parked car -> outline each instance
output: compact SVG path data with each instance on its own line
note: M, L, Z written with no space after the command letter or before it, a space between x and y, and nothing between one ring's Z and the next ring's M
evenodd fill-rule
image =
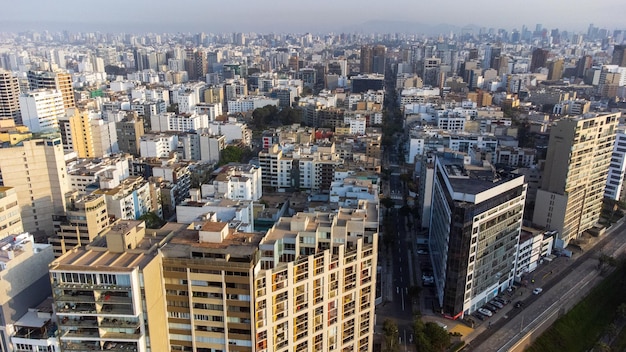
M536 288L533 290L533 294L537 295L539 294L544 290L541 288Z
M483 307L484 307L495 313L496 312L500 309L499 308L490 303L486 303Z
M473 315L475 317L481 321L484 321L486 318L487 317L479 312L474 312Z
M489 303L491 304L497 307L497 308L501 309L505 306L503 304L495 300L493 300Z
M488 317L494 316L493 315L493 313L489 310L485 308L479 308L478 311L479 313L484 315Z
M509 303L509 301L505 299L498 297L497 297L493 299L495 300L493 301L496 301L502 304L503 305L505 305Z

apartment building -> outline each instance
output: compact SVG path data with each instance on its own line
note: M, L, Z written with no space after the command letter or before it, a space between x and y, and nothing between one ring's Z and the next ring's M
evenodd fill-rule
M63 107L64 109L76 107L72 82L72 76L70 73L59 71L34 71L32 70L27 72L28 84L30 90L47 89L58 90L62 94Z
M50 278L53 288L54 306L58 319L61 348L66 350L207 351L314 351L345 350L371 351L373 347L374 307L378 220L378 205L364 202L356 209L341 209L336 213L301 213L292 218L281 218L266 235L238 231L224 222L202 221L188 224L170 223L157 230L146 230L142 221L123 221L115 225L105 236L86 247L73 249L50 264Z
M22 94L19 99L20 103L20 108L23 124L28 127L31 132L48 132L59 129L59 120L62 120L65 115L65 109L63 105L63 98L61 92L57 90L48 90L42 89Z
M65 212L53 216L55 236L49 237L48 241L53 247L55 257L59 257L66 252L71 249L89 244L98 236L105 232L109 226L109 220L104 194L98 194L82 195L76 191L67 193L66 198L67 208Z
M225 198L235 200L245 200L258 201L262 196L262 181L260 168L249 164L238 164L232 163L221 167L214 172L215 177L210 183L201 185L202 193L208 197Z
M142 177L130 176L120 182L118 186L108 189L99 189L93 192L94 195L104 195L105 199L106 207L108 214L118 219L122 219L126 220L137 219L144 214L154 210L153 206L152 195L155 194L151 190L152 185Z
M21 119L19 102L20 90L18 78L13 76L11 72L4 69L0 68L0 119L11 119L18 124L22 123Z
M54 303L53 307L56 314L61 351L103 350L120 351L169 351L169 346L163 290L163 278L161 274L161 258L150 243L157 244L164 239L156 233L146 234L145 225L142 221L123 221L111 227L106 237L88 246L73 249L51 263L49 267L49 278L52 288Z
M589 114L558 120L551 128L546 160L540 188L538 191L532 221L534 225L550 230L556 230L560 236L555 242L555 246L564 248L571 240L576 239L596 224L600 216L615 139L617 122L622 113L612 113L610 114Z
M23 233L24 232L23 225L18 204L18 197L15 189L11 187L0 187L0 240L11 235Z
M434 158L434 175L429 233L429 244L438 301L444 313L456 319L473 312L499 293L512 285L515 277L515 259L521 229L526 189L523 176L507 177L497 174L493 168L482 165L472 165L463 155L441 154Z
M13 187L17 194L24 230L34 234L53 235L52 215L65 211L65 194L70 190L61 140L57 135L49 135L42 138L32 139L26 139L15 145L0 148L0 186Z
M606 185L604 196L605 197L613 200L620 201L625 198L626 194L623 190L625 186L624 179L624 174L626 171L626 126L619 126L616 130L616 134L613 151L611 157L611 161L609 165L609 172L607 176Z
M0 239L0 322L0 351L13 351L15 346L11 346L10 337L19 327L15 325L19 318L27 312L29 308L35 306L50 295L50 286L47 277L47 266L54 259L51 245L35 243L34 236L27 233L15 233L10 236Z

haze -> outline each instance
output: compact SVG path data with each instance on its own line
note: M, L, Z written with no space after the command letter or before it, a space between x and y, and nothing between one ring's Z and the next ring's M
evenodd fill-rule
M432 26L442 24L460 27L472 24L478 26L510 29L540 23L549 28L582 31L591 23L604 28L615 29L626 28L623 17L616 14L624 12L623 0L606 0L590 1L574 0L570 2L537 0L499 2L486 0L464 1L458 0L434 1L389 0L381 1L359 0L320 0L309 2L289 0L268 0L249 1L240 0L218 1L208 0L144 1L112 0L103 2L91 1L62 0L58 1L40 0L15 1L0 0L0 31L40 30L125 31L164 32L168 31L197 32L255 31L260 32L313 32L368 31L366 23L373 21L402 21L405 25L413 23Z

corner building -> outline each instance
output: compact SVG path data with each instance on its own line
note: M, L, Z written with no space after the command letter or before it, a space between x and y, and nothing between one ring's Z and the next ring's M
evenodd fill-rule
M435 164L429 244L437 295L443 313L455 319L473 312L498 294L512 285L515 277L515 264L522 223L526 187L523 176L513 178L499 175L490 167L476 166L468 163L468 158L458 154L447 153L436 157Z

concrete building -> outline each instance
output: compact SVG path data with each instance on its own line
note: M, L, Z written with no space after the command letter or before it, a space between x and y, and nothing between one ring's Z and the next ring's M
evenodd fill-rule
M625 186L624 177L626 170L626 126L620 125L616 130L615 141L606 182L606 186L603 197L618 201L621 201L626 195L622 191Z
M109 219L104 195L100 194L82 195L75 191L73 192L68 192L66 203L68 207L65 212L53 216L55 236L48 238L48 242L53 246L55 257L58 257L74 248L87 245L104 232L109 226Z
M106 203L106 208L108 215L116 219L131 220L137 219L146 213L154 211L152 197L153 193L150 189L151 187L150 183L141 177L130 176L122 181L117 187L109 189L100 189L93 192L93 195L104 195Z
M106 237L88 247L75 248L51 263L49 269L49 281L52 285L55 312L59 329L59 339L62 351L81 350L128 350L142 352L153 350L170 350L168 337L166 308L164 297L161 257L154 251L152 240L157 247L162 239L154 234L146 234L145 223L141 221L125 221L112 226Z
M0 240L11 235L22 233L24 232L23 225L18 204L18 197L15 189L11 187L0 187Z
M171 153L175 151L178 146L178 136L173 134L162 134L146 134L140 137L140 157L145 158L154 157L158 158L165 157L169 157Z
M11 346L10 338L19 328L14 325L30 308L38 304L50 295L50 286L47 275L48 264L54 259L51 245L35 243L33 235L27 233L17 234L0 239L0 293L0 322L0 351L13 351L16 346Z
M52 263L50 270L61 345L65 349L88 349L96 344L97 349L187 351L289 351L372 350L373 341L378 215L378 205L364 202L356 209L341 209L336 213L300 213L293 218L281 218L266 235L238 231L225 222L203 221L188 224L170 223L157 230L146 230L144 223L127 221L114 226L103 238L86 247L74 249Z
M10 338L11 343L15 351L25 351L29 352L46 351L60 351L60 348L57 336L57 331L56 319L52 307L53 301L51 298L47 298L37 306L32 308L28 308L28 311L17 320L13 325L14 332Z
M100 114L74 108L70 108L66 110L66 118L69 122L71 137L66 137L67 140L71 142L73 149L77 154L79 158L98 158L110 155L119 152L119 148L115 126L115 122L111 121L106 121L100 118Z
M65 115L65 109L63 105L63 100L61 92L56 90L38 90L22 94L19 99L20 103L20 108L23 124L28 127L31 132L47 132L59 129L59 122Z
M553 244L556 233L552 231L542 231L526 227L522 227L516 261L516 280L520 281L523 274L533 272L542 261L549 257L552 253Z
M19 105L20 90L18 78L14 77L12 73L1 68L0 69L0 119L12 119L18 124L22 124L20 112L20 103Z
M189 193L191 197L176 206L177 222L189 224L198 221L215 221L228 223L230 227L243 232L252 232L254 228L253 202L245 200L232 200L224 198L211 198L203 194L197 189L191 189Z
M264 107L268 105L279 106L279 99L273 99L260 96L242 96L235 100L230 100L227 102L229 114L238 113L244 113L255 110L255 109Z
M119 149L122 152L128 153L134 156L140 156L140 143L141 137L145 134L144 125L144 120L135 113L130 113L121 121L116 123L116 131Z
M263 196L262 189L261 168L248 164L236 164L232 163L221 167L214 172L215 178L208 184L201 185L202 195L213 198L224 198L234 200L243 200L258 201Z
M252 133L246 124L238 122L235 120L230 120L227 122L223 122L213 121L209 123L209 130L211 134L219 135L223 135L225 139L225 144L231 144L237 141L242 144L246 146L251 146Z
M451 154L436 155L434 163L434 177L429 234L430 255L433 267L437 298L443 313L456 319L473 312L495 296L512 285L515 277L515 257L521 229L526 187L522 176L511 178L501 176L491 167L471 165L466 158L458 158Z
M18 145L0 148L0 172L2 176L0 186L13 187L17 194L24 230L36 235L44 233L52 236L53 230L52 215L65 211L65 194L70 190L61 139L57 136L50 137L24 140Z
M558 120L551 128L545 166L540 189L538 189L532 224L541 228L558 231L560 237L555 242L555 247L564 248L572 240L578 238L582 233L595 225L599 219L613 150L617 124L620 113L610 114L589 114Z
M156 132L178 131L180 132L195 131L209 127L209 120L207 115L200 115L195 113L181 114L177 114L169 112L151 116L150 121L151 131Z
M27 75L29 90L37 90L41 89L52 90L57 90L62 94L63 106L65 109L72 108L76 106L75 102L72 78L72 74L60 71L31 71L27 71Z

